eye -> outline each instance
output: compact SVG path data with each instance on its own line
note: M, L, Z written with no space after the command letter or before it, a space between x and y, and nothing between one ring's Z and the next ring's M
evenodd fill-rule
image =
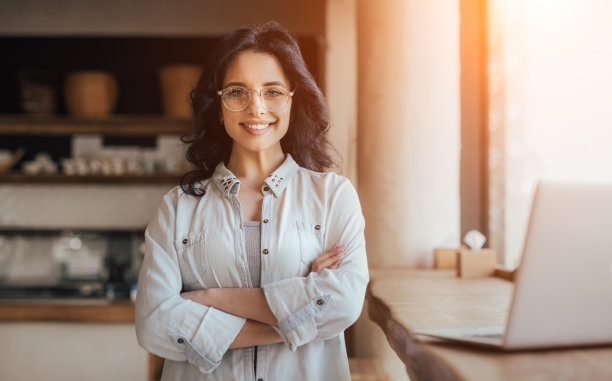
M269 97L276 97L284 95L285 93L283 90L274 88L269 88L271 89L265 89L264 92L264 96Z
M246 89L238 88L231 88L227 90L226 91L225 93L227 96L239 98L237 97L243 97L247 96L247 91Z

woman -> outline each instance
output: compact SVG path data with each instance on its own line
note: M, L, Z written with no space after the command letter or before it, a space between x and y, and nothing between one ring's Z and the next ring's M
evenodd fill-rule
M145 349L166 359L162 380L350 380L343 331L357 319L361 311L368 274L363 233L364 223L356 193L350 182L337 174L322 172L333 163L327 151L328 109L324 98L307 69L295 40L277 24L269 23L259 27L236 29L222 39L192 94L196 131L186 155L196 169L184 177L182 185L167 193L146 231L146 253L140 274L136 311L136 329L139 342Z

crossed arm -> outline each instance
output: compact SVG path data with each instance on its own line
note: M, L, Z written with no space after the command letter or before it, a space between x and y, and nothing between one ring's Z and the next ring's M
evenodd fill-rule
M182 293L182 297L206 306L210 306L228 313L245 318L246 322L238 335L229 348L236 348L277 343L282 342L281 336L271 327L278 324L277 320L270 308L266 299L262 288L210 288L212 289L199 290ZM319 273L324 269L337 269L340 265L341 261L345 254L345 246L335 246L313 261L310 271Z

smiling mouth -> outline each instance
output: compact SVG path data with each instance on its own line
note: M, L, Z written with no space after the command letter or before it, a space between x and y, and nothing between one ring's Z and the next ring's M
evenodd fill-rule
M265 129L271 125L271 123L259 124L252 124L242 123L240 124L250 129L259 130Z
M255 121L247 121L249 122L244 122L240 123L240 125L246 128L248 132L259 133L263 132L267 129L273 124L273 122Z

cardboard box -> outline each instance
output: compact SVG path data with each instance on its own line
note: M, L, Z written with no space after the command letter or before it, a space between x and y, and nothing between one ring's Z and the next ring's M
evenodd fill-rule
M491 249L472 250L466 249L458 250L456 256L457 264L457 276L466 278L485 277L493 276L494 275L497 262L497 258L495 250Z

